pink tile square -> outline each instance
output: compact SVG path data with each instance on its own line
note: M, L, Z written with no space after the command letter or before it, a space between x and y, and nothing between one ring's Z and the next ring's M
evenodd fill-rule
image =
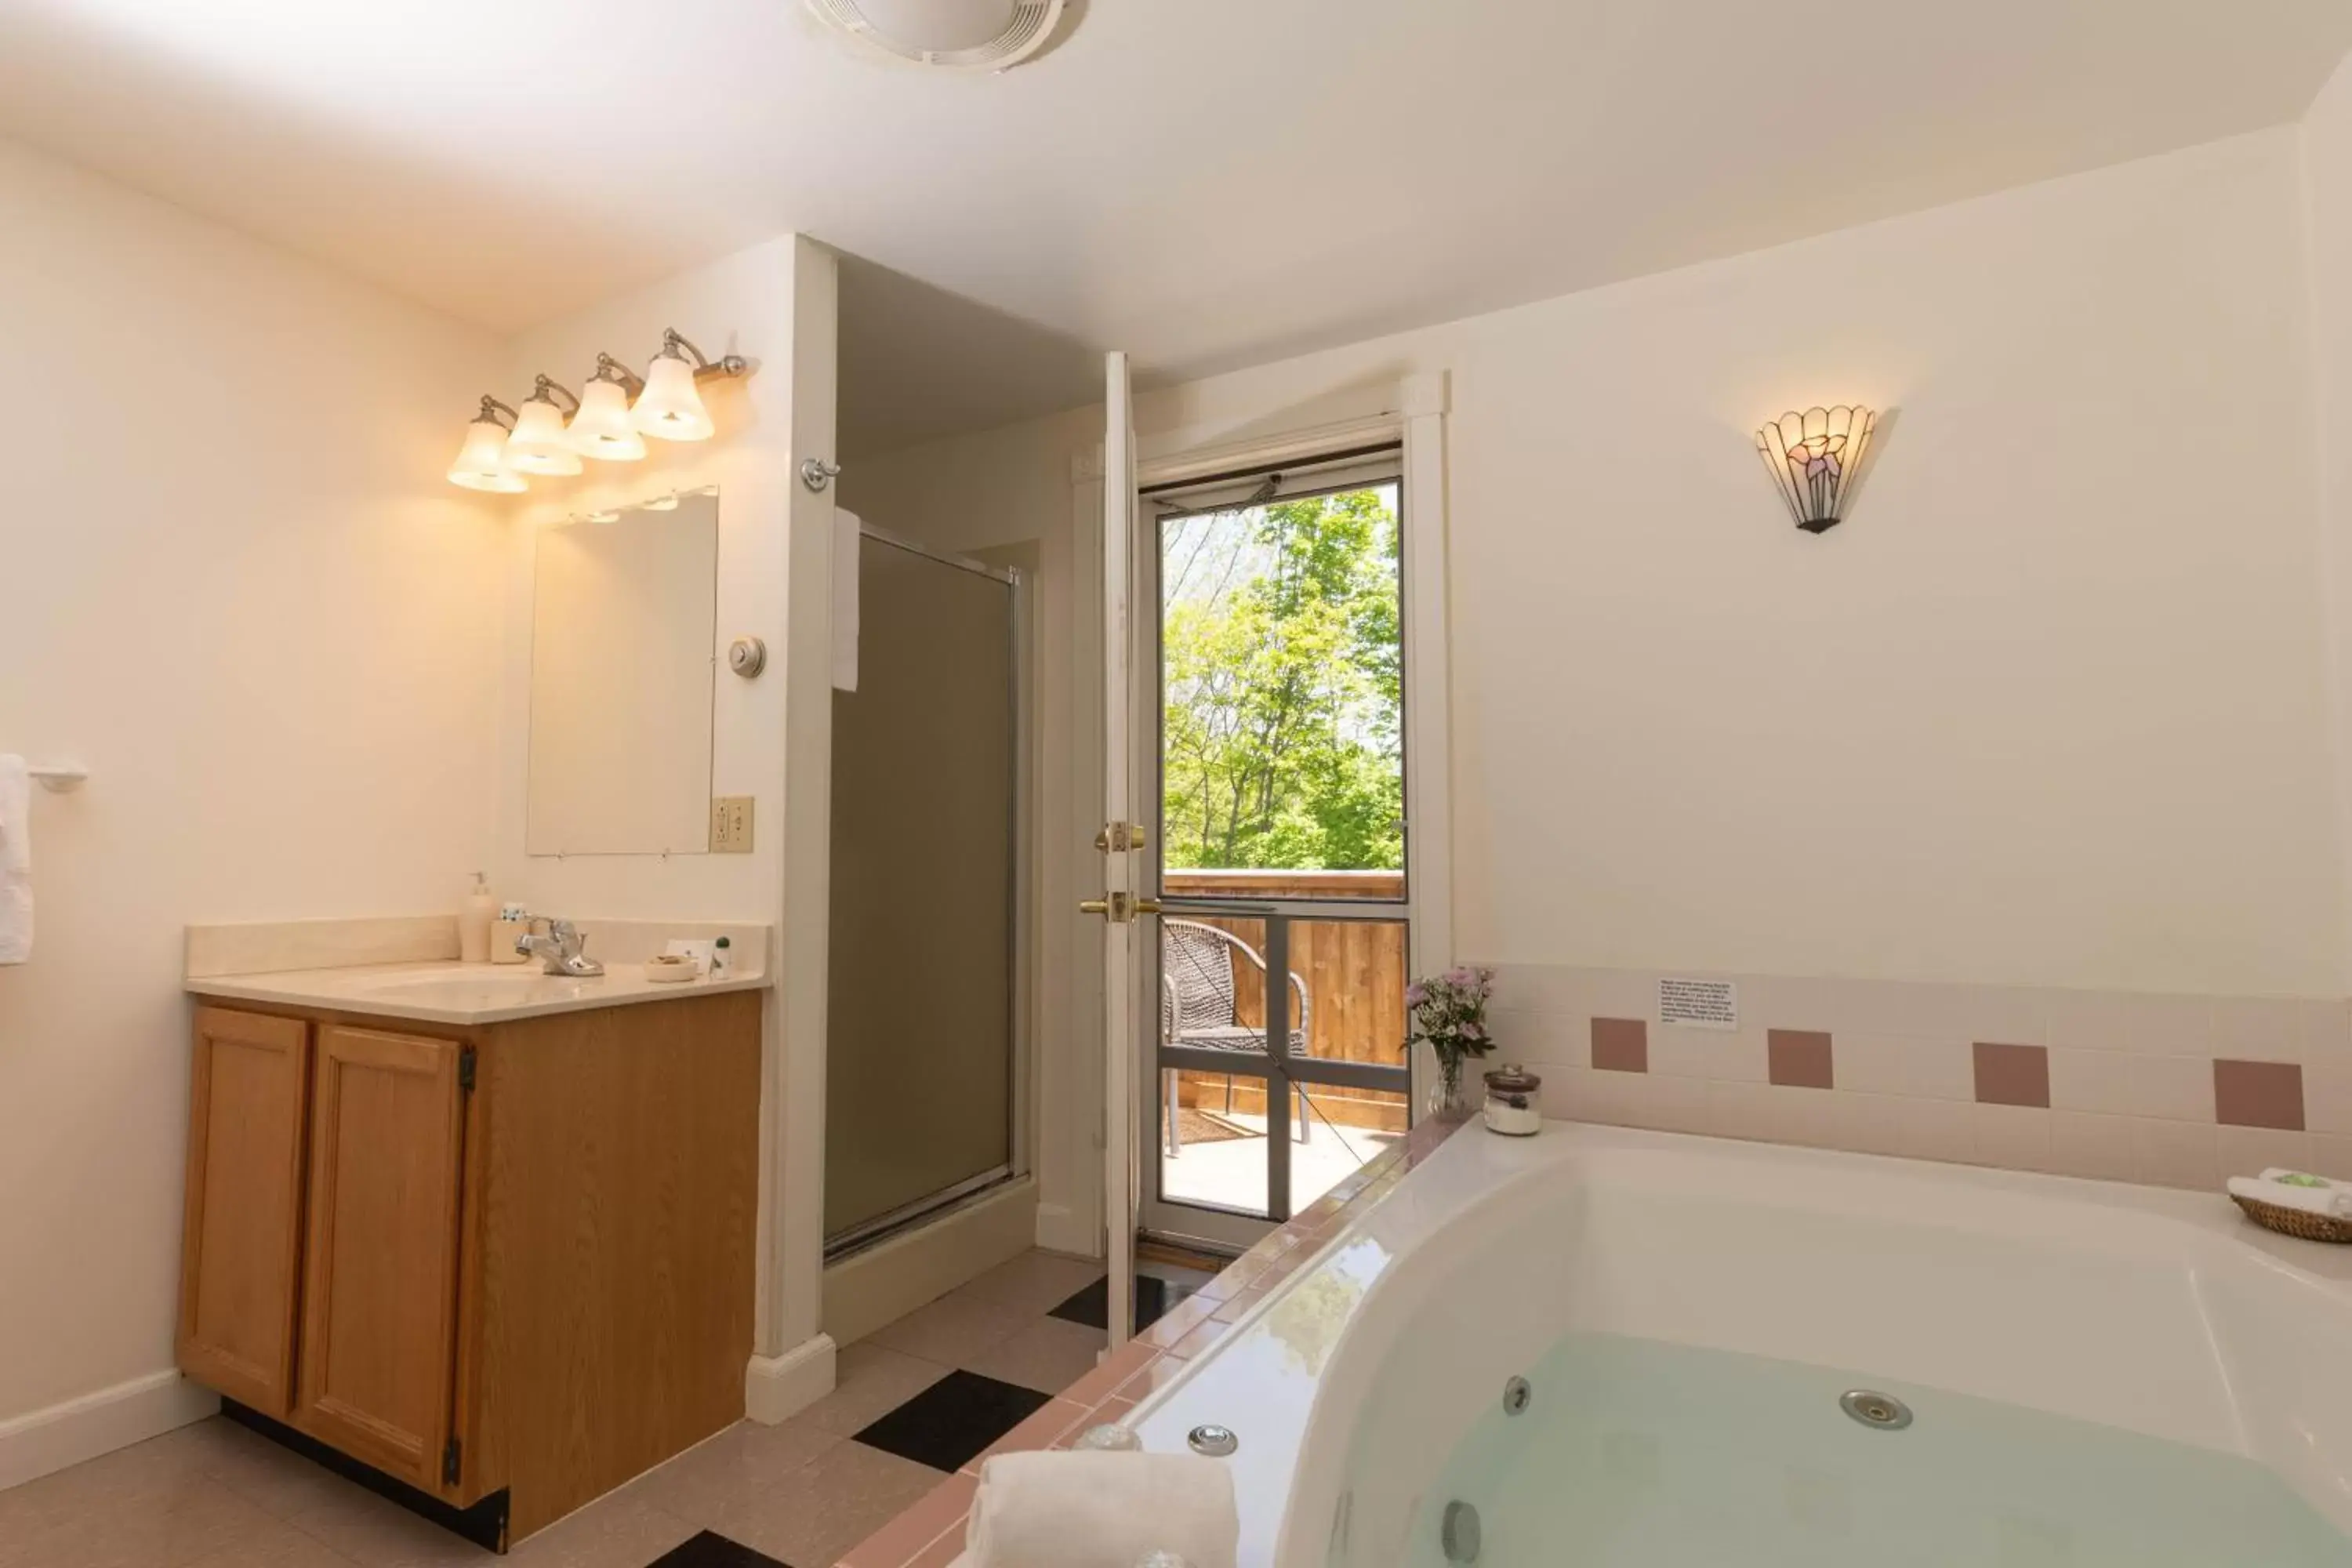
M1975 1096L1978 1102L2016 1107L2048 1108L2051 1104L2050 1056L2044 1046L1977 1042L1973 1044Z
M1640 1073L1648 1071L1648 1049L1645 1020L1600 1017L1591 1019L1591 1065L1594 1069Z
M1833 1087L1832 1039L1828 1032L1777 1029L1770 1029L1767 1038L1769 1083L1781 1087L1828 1089Z
M2212 1062L2216 1120L2222 1124L2299 1131L2305 1128L2301 1065L2294 1063L2220 1058Z

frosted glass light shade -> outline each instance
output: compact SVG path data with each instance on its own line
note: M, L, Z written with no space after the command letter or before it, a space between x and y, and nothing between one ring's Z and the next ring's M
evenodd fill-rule
M569 440L562 413L551 399L536 396L521 405L516 425L507 440L506 459L509 468L529 474L556 476L578 475L583 470L581 458Z
M504 455L508 431L498 420L484 417L469 423L461 448L446 475L450 482L468 489L495 493L517 493L527 489L526 479L508 468Z
M583 457L604 461L640 460L647 455L644 438L632 425L626 394L620 383L600 379L590 381L583 389L579 410L573 416L568 430L572 444Z
M716 429L696 387L694 367L683 357L669 354L655 359L648 367L644 388L631 413L635 427L646 435L670 441L692 441L710 438Z

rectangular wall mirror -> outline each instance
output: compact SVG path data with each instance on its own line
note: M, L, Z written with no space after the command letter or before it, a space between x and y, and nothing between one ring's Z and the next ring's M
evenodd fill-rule
M541 531L536 546L530 684L526 849L532 856L708 853L710 847L719 499L707 489Z

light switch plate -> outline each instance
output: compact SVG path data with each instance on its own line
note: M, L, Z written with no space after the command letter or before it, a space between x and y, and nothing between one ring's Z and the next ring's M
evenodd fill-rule
M754 798L750 796L723 796L713 798L710 837L712 853L751 853L753 847L753 815Z

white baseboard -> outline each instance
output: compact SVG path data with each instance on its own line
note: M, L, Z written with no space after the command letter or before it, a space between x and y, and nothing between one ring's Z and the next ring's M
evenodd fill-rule
M780 1355L772 1357L753 1355L746 1370L746 1417L764 1425L775 1425L789 1419L830 1393L835 1385L835 1343L829 1336L821 1332Z
M1032 1247L1036 1234L1034 1178L1024 1176L978 1196L913 1229L828 1267L824 1271L822 1325L836 1343L847 1345Z
M219 1396L188 1381L174 1368L142 1377L52 1406L0 1422L0 1491L207 1417L218 1409Z
M1098 1258L1102 1255L1101 1238L1093 1224L1064 1204L1039 1204L1035 1225L1035 1245L1041 1248L1074 1257Z

